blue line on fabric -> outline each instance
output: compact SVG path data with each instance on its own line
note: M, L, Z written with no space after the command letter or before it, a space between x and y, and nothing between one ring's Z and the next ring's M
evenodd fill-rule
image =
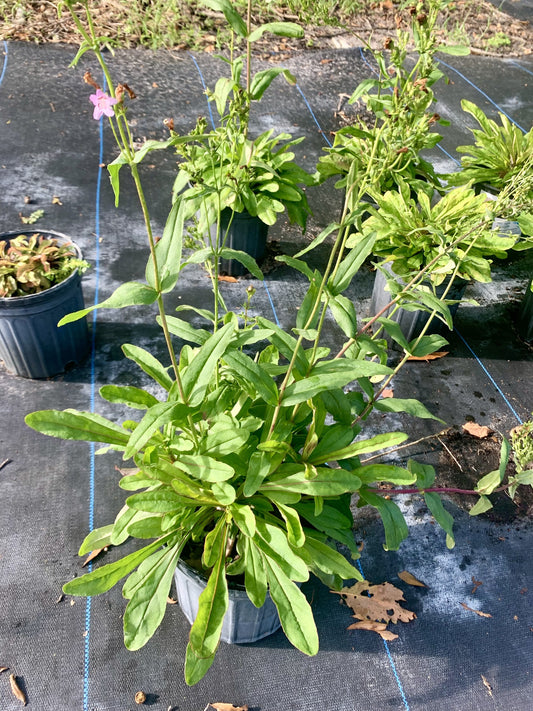
M526 68L517 62L513 60L509 60L509 63L518 68L533 76L533 71L530 70Z
M211 104L207 98L207 86L204 80L204 78L201 70L196 59L193 54L189 52L189 55L192 59L195 65L199 75L204 91L206 94L208 109L210 117L211 124L214 130L216 127L212 111Z
M326 135L320 124L317 119L308 101L303 92L298 84L296 84L296 88L302 97L311 115L321 134L329 147L332 147L332 144Z
M406 711L410 711L410 709L399 675L387 642L384 638L383 643L388 659L391 668L398 687L405 710ZM357 566L363 578L365 578L364 571L360 559L357 559Z
M512 413L520 424L524 423L505 395L499 386L486 367L468 343L459 331L454 327L454 331L460 338L472 354L480 366L496 389L505 402Z
M276 324L280 327L280 324L274 304L272 297L268 288L267 281L263 279L263 284L265 288L273 313ZM198 72L204 91L207 91L207 87L201 70L194 56L190 52L189 54L193 61ZM210 117L210 119L213 129L216 128L211 108L210 102L207 100Z
M0 75L0 84L1 84L4 78L6 72L8 61L8 45L6 41L4 39L3 43L4 49L4 59L2 71Z
M483 96L501 113L505 116L524 133L526 132L524 128L510 116L487 94L473 82L470 80L463 74L452 66L440 59L439 58L439 63L443 64L447 68L452 70L466 82L475 89Z
M99 299L100 265L100 215L101 189L103 170L104 146L104 126L102 117L99 121L99 163L96 186L95 209L95 290L93 304L97 306ZM83 711L89 711L89 664L91 612L91 596L86 599L85 622L84 672L83 693ZM90 396L90 411L95 412L96 370L95 366L96 356L96 341L97 311L93 310L92 317L91 352ZM89 531L93 531L94 525L95 479L95 443L90 443L90 467L89 490ZM88 572L93 571L92 561L88 566ZM105 75L103 81L104 92L107 87Z

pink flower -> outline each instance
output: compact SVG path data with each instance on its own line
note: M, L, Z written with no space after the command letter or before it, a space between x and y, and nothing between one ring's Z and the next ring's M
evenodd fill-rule
M118 103L116 98L113 98L100 89L97 89L96 94L90 95L90 100L94 105L93 119L98 120L104 115L111 118L114 114L112 106Z

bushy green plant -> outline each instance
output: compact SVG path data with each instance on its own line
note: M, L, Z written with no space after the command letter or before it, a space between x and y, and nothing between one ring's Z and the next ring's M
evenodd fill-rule
M71 243L62 243L55 238L36 233L29 236L23 234L6 240L0 238L0 298L24 296L41 292L63 281L77 269L80 273L90 267L87 262L79 258Z

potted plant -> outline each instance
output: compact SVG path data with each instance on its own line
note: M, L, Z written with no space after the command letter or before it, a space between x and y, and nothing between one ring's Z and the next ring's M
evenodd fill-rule
M291 140L291 135L285 133L277 135L271 129L254 138L249 136L249 117L252 104L260 100L273 79L281 73L291 84L297 82L289 71L280 67L275 67L252 74L251 69L252 44L267 33L290 37L303 37L303 29L294 23L275 22L252 28L250 2L246 22L228 0L209 0L203 4L224 14L232 33L229 58L224 60L230 68L230 76L218 79L213 91L207 90L207 98L218 114L218 125L209 130L205 118L201 117L191 135L196 139L176 143L176 150L180 158L179 171L174 187L175 195L187 190L187 210L185 219L197 216L196 243L205 243L217 252L215 260L220 269L231 275L241 275L250 270L250 260L241 257L243 252L255 260L263 258L269 226L275 223L279 214L286 211L290 220L305 230L309 207L303 186L312 184L313 178L294 162L293 148L302 141L303 137ZM244 55L238 55L234 49L237 41L245 42ZM244 84L241 77L246 65Z
M81 258L80 249L66 236L50 230L30 231L26 230L0 234L0 357L9 371L28 378L47 378L64 371L68 364L80 362L87 354L89 343L87 324L85 319L61 328L57 327L59 320L68 313L84 308L80 275L90 265Z
M451 315L446 303L455 310L469 280L489 282L491 278L490 264L494 257L503 259L516 242L516 236L503 236L492 233L492 203L487 201L484 195L476 195L473 189L464 187L451 190L433 204L427 194L421 191L414 200L406 184L397 191L390 191L377 199L377 209L370 208L372 216L364 222L362 234L352 236L351 243L355 244L366 234L376 234L372 253L379 261L372 297L371 313L387 317L387 309L391 308L390 317L400 323L403 333L408 340L419 335L426 326L429 315L435 313L439 321L452 328ZM407 283L411 288L406 296L402 293ZM391 296L395 298L395 304L389 308ZM390 326L382 320L385 330Z

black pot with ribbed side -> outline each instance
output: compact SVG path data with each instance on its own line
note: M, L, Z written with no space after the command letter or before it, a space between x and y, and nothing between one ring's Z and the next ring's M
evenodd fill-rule
M418 337L430 318L430 313L420 310L407 310L401 307L391 316L389 312L393 307L380 315L390 318L398 323L405 337L409 341ZM381 270L377 270L374 283L370 310L371 316L376 315L391 302L391 293L386 290L387 279ZM445 298L459 301L464 295L468 281L456 277ZM440 319L434 318L426 333L431 334L440 333L446 328ZM448 287L448 279L435 289L437 297L441 298ZM450 312L453 318L458 308L459 303L449 306ZM391 266L388 262L384 267L391 274ZM395 278L401 283L406 284L404 280L396 276Z
M65 315L84 308L80 274L76 270L64 281L36 294L0 298L0 359L4 361L7 370L20 376L28 378L47 378L63 372L69 365L80 363L88 354L90 343L87 322L85 318L61 327L56 326L60 319ZM63 234L48 230L38 230L39 234L56 239L60 242L72 244L79 258L81 254L79 247ZM30 235L35 234L36 230L0 234L0 240L7 241L23 234Z
M262 221L259 217L251 215L246 211L240 213L234 212L226 207L221 214L220 242L227 248L245 252L257 261L265 255L268 230L268 225ZM230 276L241 276L247 273L248 269L236 259L220 259L220 271ZM213 240L216 235L216 225L211 228Z
M243 644L257 641L270 635L277 631L281 625L277 609L268 592L264 605L257 609L250 600L243 585L231 584L228 590L229 602L227 611L223 621L221 640L230 644ZM183 561L179 561L174 575L176 586L178 602L188 621L192 624L197 616L199 604L199 598L206 586L207 581L199 572Z
M533 280L531 280L528 285L520 308L518 327L520 335L524 340L529 342L533 340Z

